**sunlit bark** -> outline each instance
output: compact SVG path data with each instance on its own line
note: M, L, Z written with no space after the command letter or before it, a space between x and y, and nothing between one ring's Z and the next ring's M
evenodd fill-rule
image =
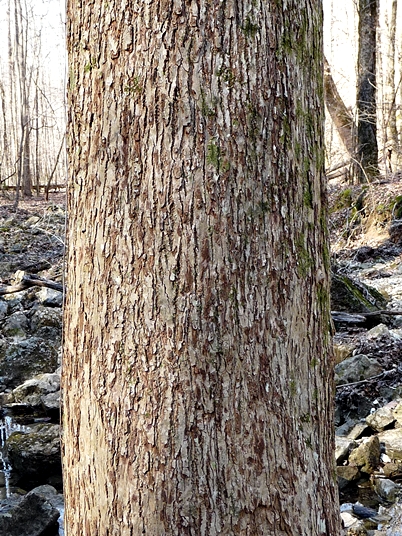
M335 536L340 533L333 466L333 389L329 329L330 325L323 136L322 14L320 2L247 0L183 2L157 0L150 2L69 0L68 4L69 94L69 220L63 380L63 448L67 536L119 535L180 536L250 535Z

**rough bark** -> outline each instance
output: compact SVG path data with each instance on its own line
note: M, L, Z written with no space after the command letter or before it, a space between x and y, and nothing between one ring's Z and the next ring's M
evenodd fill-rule
M376 31L378 23L378 0L359 0L359 17L358 32L359 38L357 76L357 105L358 115L357 138L357 150L359 167L358 173L361 183L378 175L377 115L376 106Z
M354 120L352 115L345 105L338 91L335 83L331 74L331 70L328 61L324 57L324 79L325 101L328 111L342 141L350 157L351 158L355 158L355 135Z
M329 331L330 321L323 138L322 14L320 2L247 0L120 2L68 0L69 91L69 220L63 380L63 445L67 536L256 535L338 535L339 527L333 466L333 389Z

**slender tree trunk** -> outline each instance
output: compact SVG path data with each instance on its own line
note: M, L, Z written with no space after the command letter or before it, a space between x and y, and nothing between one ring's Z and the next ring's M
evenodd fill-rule
M338 91L335 83L332 77L330 67L328 61L324 57L324 77L325 101L328 111L342 141L350 157L355 159L355 135L354 120L352 114L346 107Z
M387 152L386 157L389 155L389 165L391 165L392 152L395 156L393 161L397 162L399 158L400 148L397 124L397 117L396 96L397 94L395 82L396 38L397 10L397 0L393 0L392 5L391 17L389 26L387 66L386 81L386 91L387 99L386 114L385 145L389 139L391 143L390 147L384 148ZM388 154L390 149L391 154Z
M255 535L334 536L340 534L334 475L332 358L330 354L330 322L323 137L322 15L320 2L290 0L286 3L242 0L184 2L167 1L139 2L68 1L69 95L69 242L63 373L63 454L67 536Z
M361 183L378 175L377 115L376 102L376 32L378 21L378 0L359 0L359 19L358 32L359 36L358 57L357 100L358 117L357 136L357 150L359 167L358 173Z

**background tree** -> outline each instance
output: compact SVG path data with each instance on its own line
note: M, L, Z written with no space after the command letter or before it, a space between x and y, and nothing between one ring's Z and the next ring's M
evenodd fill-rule
M357 81L357 156L359 166L357 172L362 183L378 174L377 116L376 91L376 52L377 48L376 33L378 21L378 0L359 0L358 48Z
M133 3L68 1L69 98L69 241L63 377L63 441L67 536L103 534L192 535L338 535L339 531L333 468L333 390L329 332L328 265L323 140L322 16L320 2L247 0Z
M60 60L60 64L54 61L57 39L59 47L64 45L56 31L57 21L54 16L59 2L55 0L52 5L26 0L0 0L0 67L2 79L2 89L0 93L2 112L2 129L0 139L0 154L2 154L0 173L0 183L3 190L9 188L16 189L15 205L18 204L20 191L24 197L30 197L34 185L38 194L41 187L46 186L55 164L65 128L64 97L64 55ZM59 164L53 175L53 183L65 183L65 153L63 150L58 160ZM46 9L51 10L53 17L47 13ZM55 45L49 44L54 39Z

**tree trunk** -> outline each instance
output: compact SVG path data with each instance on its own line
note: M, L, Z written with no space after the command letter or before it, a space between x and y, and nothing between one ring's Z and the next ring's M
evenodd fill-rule
M369 180L378 174L377 116L376 109L376 32L378 21L378 0L359 0L359 19L358 32L359 36L358 57L357 96L358 123L357 132L358 175L361 183Z
M334 475L332 358L330 351L330 321L323 136L322 16L320 2L290 0L285 4L263 0L118 2L68 0L69 95L69 222L63 377L63 456L67 536L278 535L339 535L339 522Z
M393 0L392 4L391 17L389 26L387 66L386 81L386 107L385 141L385 145L387 145L387 140L391 141L390 145L385 147L386 152L385 156L388 161L390 171L392 172L391 163L393 159L396 164L398 162L400 154L399 138L397 124L397 115L395 75L396 43L397 6L397 0ZM392 153L394 153L394 158L392 158Z
M335 83L332 77L330 67L328 61L324 57L324 76L325 102L329 113L341 139L350 157L351 158L355 158L355 133L353 117L351 113L346 107L338 91Z

